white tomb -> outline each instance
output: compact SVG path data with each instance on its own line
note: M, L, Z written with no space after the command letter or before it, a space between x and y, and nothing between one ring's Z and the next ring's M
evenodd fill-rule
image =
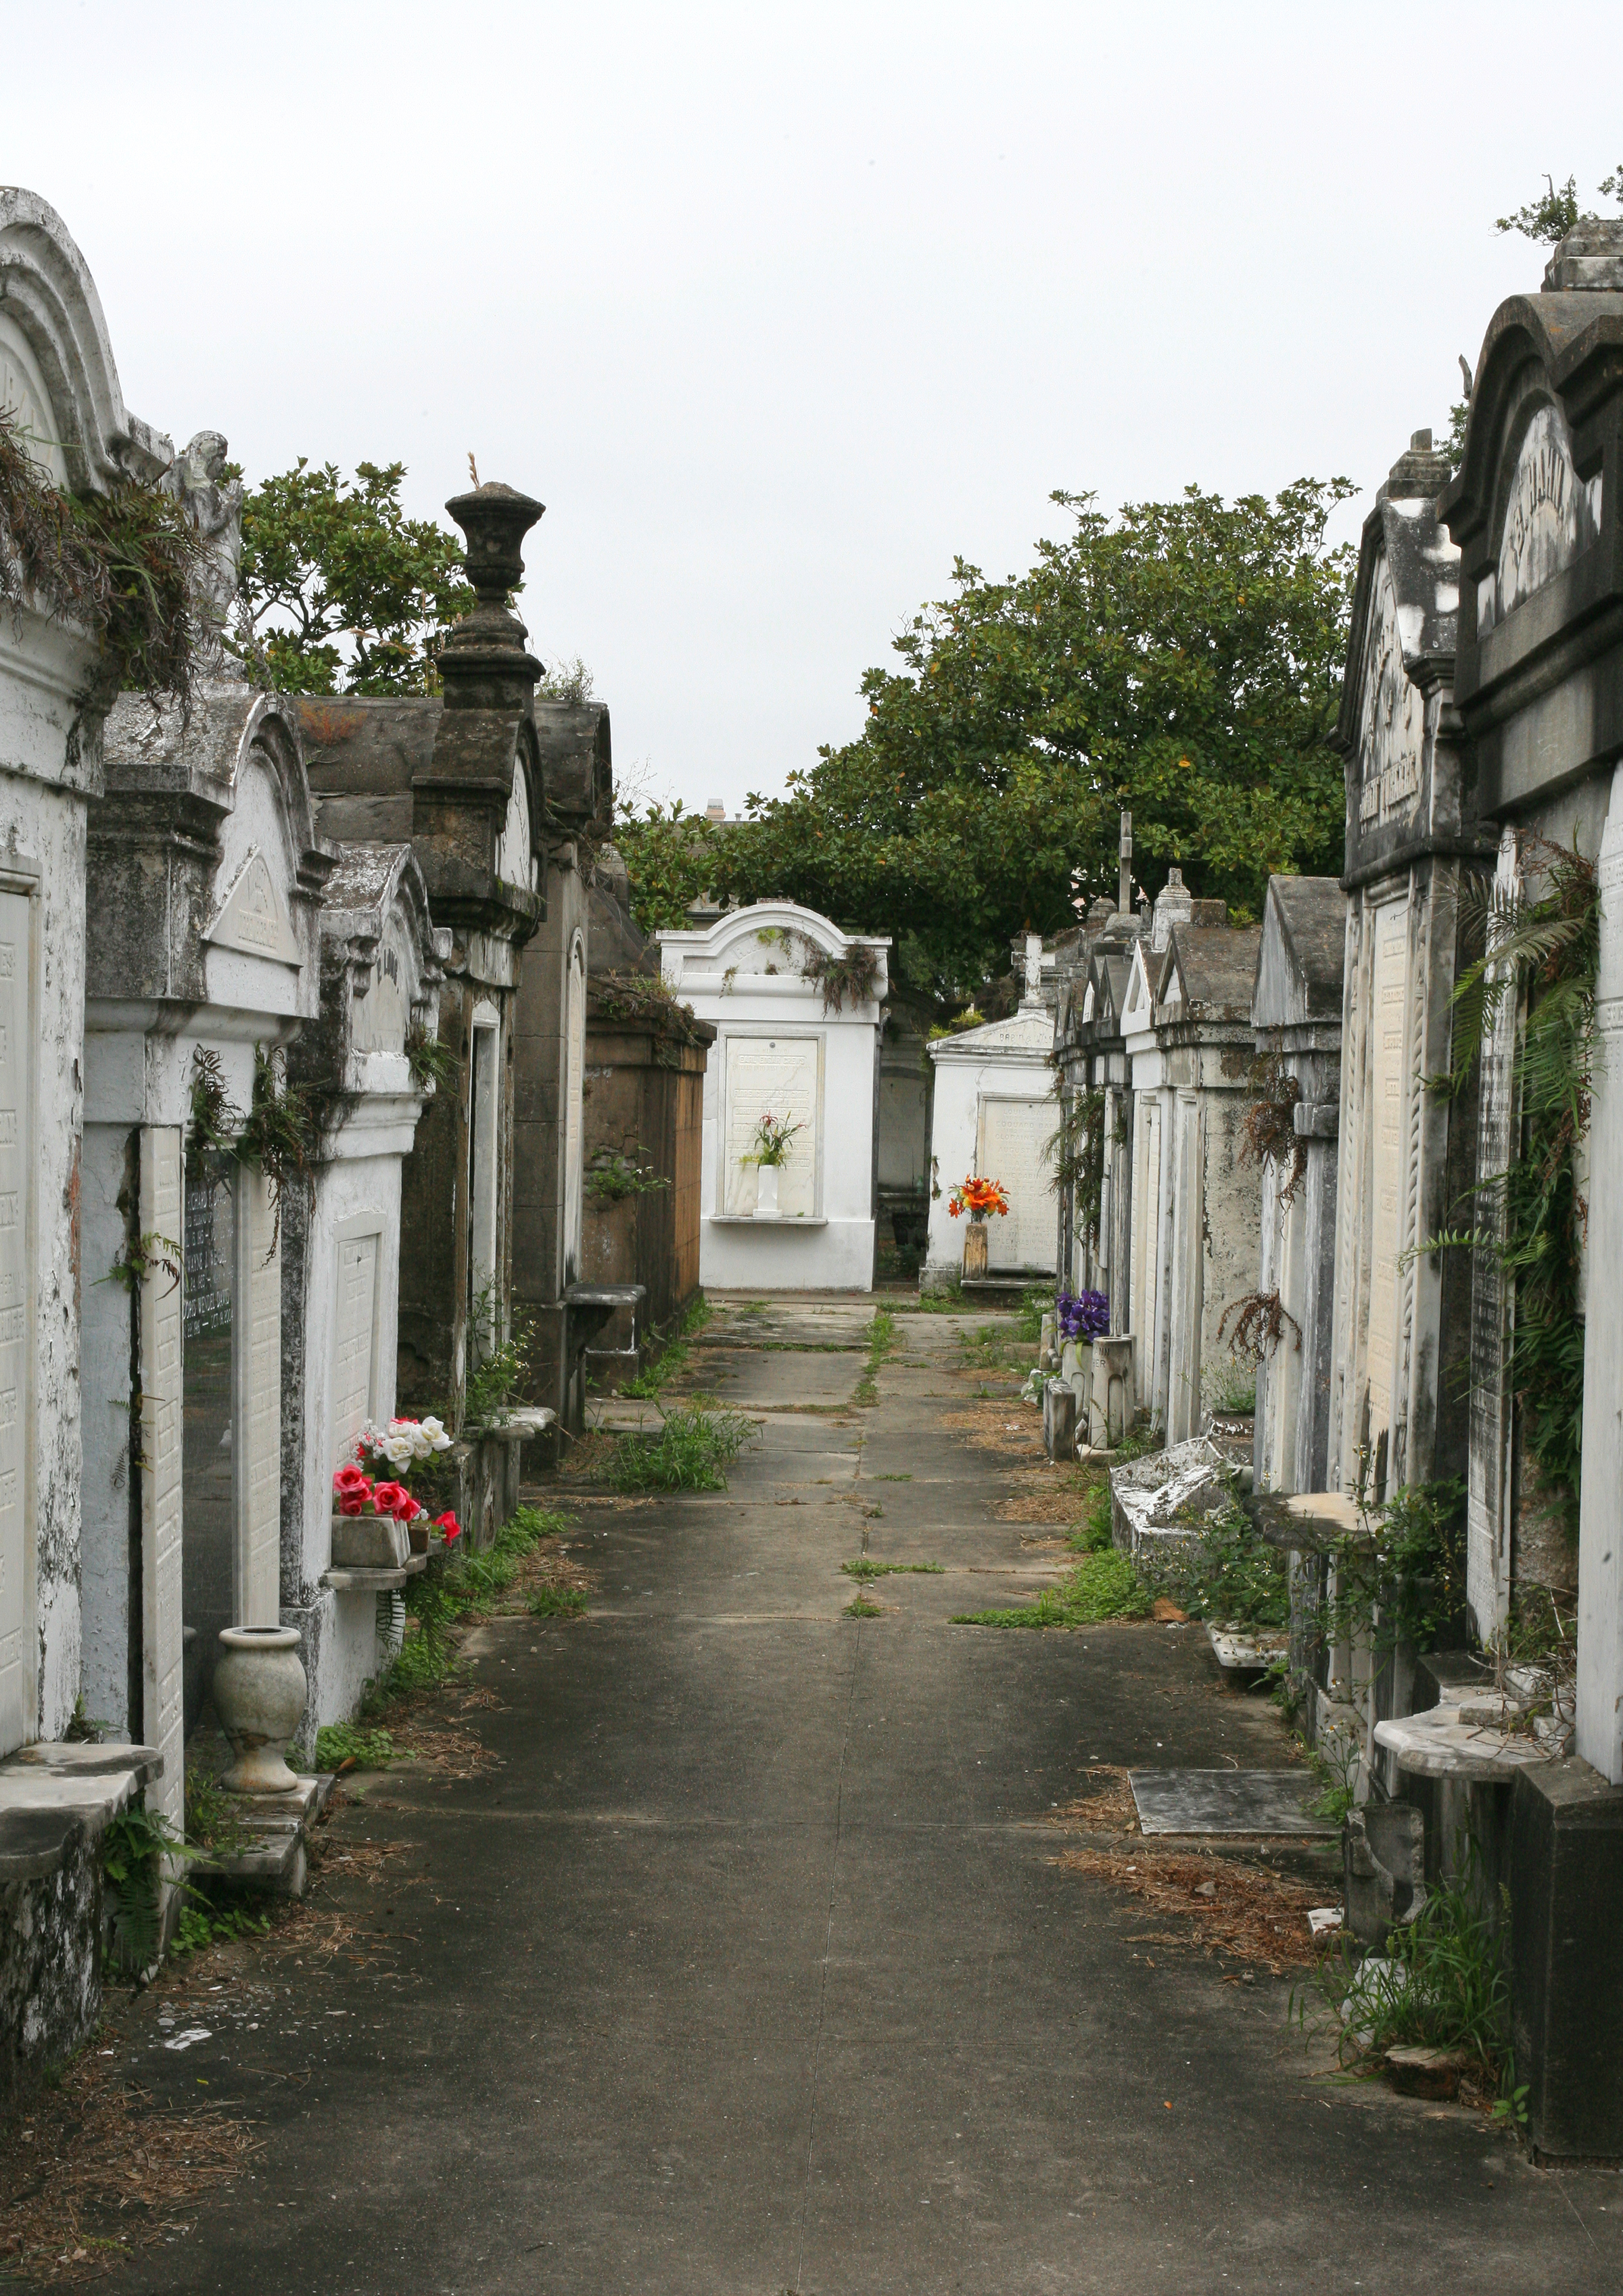
M880 1032L888 983L886 939L846 935L826 919L792 903L774 901L724 913L708 930L659 933L664 980L676 996L718 1032L705 1075L702 1135L701 1281L708 1285L795 1289L871 1289L873 1281L876 1194L875 1136ZM752 1149L757 1126L766 1113L799 1126L778 1177L776 1213L766 1216ZM844 982L824 983L834 967L847 968Z
M348 1459L364 1423L385 1423L396 1409L397 1330L401 1255L401 1173L429 1093L413 1073L407 1043L434 1037L450 929L432 926L422 872L408 842L339 843L321 906L321 1015L289 1053L291 1081L331 1112L311 1165L307 1194L284 1203L282 1258L283 1398L282 1622L300 1628L309 1693L305 1735L351 1714L379 1661L376 1595L385 1588L378 1572L332 1568L331 1475Z
M80 1433L83 1382L80 1306L100 1270L82 1268L79 1225L86 912L86 805L101 789L102 649L90 631L54 618L32 599L0 605L0 1758L29 1742L61 1736L81 1686ZM45 478L76 491L103 491L125 477L155 480L172 458L171 443L127 412L94 283L59 216L32 193L0 188L0 399Z
M1049 1144L1060 1122L1053 1070L1054 1011L1041 999L1041 943L1028 954L1026 996L1014 1015L937 1039L928 1046L934 1071L931 1128L931 1195L927 1256L921 1280L925 1288L945 1287L961 1275L967 1215L953 1219L947 1208L952 1189L969 1176L1000 1180L1009 1196L1010 1210L987 1222L989 1275L1052 1276L1057 1262L1059 1209Z

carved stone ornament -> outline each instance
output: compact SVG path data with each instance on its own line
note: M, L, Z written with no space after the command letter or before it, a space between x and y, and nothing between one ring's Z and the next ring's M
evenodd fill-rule
M1363 828L1381 824L1414 798L1418 791L1424 732L1424 706L1422 695L1406 671L1396 598L1389 562L1383 552L1380 561L1365 644L1362 675L1359 822Z
M265 856L257 849L250 856L216 920L203 938L213 946L296 965L299 963L299 951L284 906Z
M240 479L221 481L228 454L228 440L220 433L206 430L194 435L164 475L163 487L179 502L207 547L193 582L193 609L199 627L200 659L206 676L241 678L242 668L221 645L239 593L243 487Z
M1602 473L1584 483L1577 473L1565 421L1557 406L1546 404L1535 414L1521 443L1505 504L1497 567L1478 585L1478 630L1483 636L1572 563L1598 537L1602 508Z

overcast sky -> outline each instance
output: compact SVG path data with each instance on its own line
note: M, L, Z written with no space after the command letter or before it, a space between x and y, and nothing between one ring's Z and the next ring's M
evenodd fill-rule
M584 655L611 709L617 764L693 804L768 791L860 725L859 677L919 603L945 594L955 554L1009 573L1061 522L1050 489L1095 490L1108 506L1199 483L1231 495L1342 472L1367 489L1346 529L1416 426L1441 429L1497 300L1538 283L1544 250L1493 234L1493 218L1573 169L1585 199L1623 157L1623 9L1568 0L1556 55L1522 4L1358 6L868 5L356 4L197 7L57 0L6 12L6 119L0 172L56 206L97 279L128 406L176 439L217 427L253 481L294 461L405 461L410 507L427 515L466 483L467 458L549 504L530 545L523 613L542 659Z

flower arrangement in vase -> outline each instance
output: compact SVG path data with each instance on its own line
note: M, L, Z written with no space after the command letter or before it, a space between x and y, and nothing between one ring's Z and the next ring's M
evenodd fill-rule
M427 1553L432 1530L440 1532L447 1547L462 1535L455 1512L446 1511L430 1523L427 1509L398 1477L404 1472L450 1448L452 1440L437 1417L420 1421L395 1418L382 1430L367 1421L355 1441L356 1460L339 1468L332 1478L334 1500L333 1562L374 1567L403 1563L408 1553Z
M988 1267L988 1244L987 1222L991 1214L1005 1217L1010 1208L1007 1193L999 1181L970 1175L954 1187L948 1198L948 1213L955 1219L968 1212L970 1224L965 1233L963 1268L965 1280L984 1279Z
M757 1218L779 1217L779 1171L787 1160L791 1141L805 1126L803 1121L775 1117L768 1111L758 1119L750 1149L740 1160L758 1167Z

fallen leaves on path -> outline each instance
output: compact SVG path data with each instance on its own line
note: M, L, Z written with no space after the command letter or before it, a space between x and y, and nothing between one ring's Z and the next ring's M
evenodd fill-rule
M1053 1862L1065 1869L1093 1874L1131 1893L1157 1915L1181 1915L1193 1925L1182 1942L1200 1945L1208 1953L1265 1967L1274 1975L1314 1964L1324 1949L1324 1940L1315 1940L1307 1920L1308 1908L1323 1903L1323 1884L1309 1884L1225 1857L1157 1852L1139 1841L1118 1850L1077 1848L1062 1851Z
M1138 1833L1138 1816L1127 1769L1117 1766L1096 1765L1086 1771L1081 1792L1071 1802L1049 1814L1048 1823L1062 1827L1079 1827L1092 1832Z
M35 2100L34 2108L20 2116L0 2150L0 2263L9 2281L50 2285L99 2279L138 2250L192 2229L191 2207L203 2194L241 2174L261 2144L250 2123L215 2108L182 2112L155 2104L149 2093L124 2080L94 2054L87 2052L65 2075L59 2088Z
M1034 1446L1041 1446L1041 1422L1029 1415L1028 1407L1010 1402L988 1402L976 1406L941 1414L939 1424L944 1429L965 1433L971 1447L1008 1456L1029 1457ZM1017 1407L1029 1413L1024 1420L1012 1416Z

